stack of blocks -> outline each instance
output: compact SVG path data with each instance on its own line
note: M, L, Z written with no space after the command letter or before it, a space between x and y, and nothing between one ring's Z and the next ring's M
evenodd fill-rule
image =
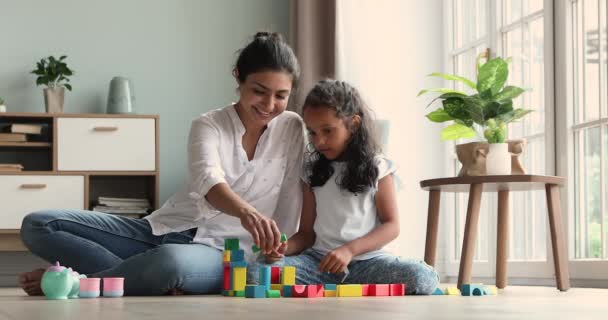
M406 284L346 284L342 285L330 284L304 285L296 285L296 266L261 266L259 272L259 281L257 285L252 284L246 285L247 264L244 258L244 251L239 249L239 239L226 239L223 263L224 277L223 295L237 297L260 298L300 297L305 298L328 297L352 297L375 296L404 296L406 291ZM285 241L287 237L283 235L281 241Z

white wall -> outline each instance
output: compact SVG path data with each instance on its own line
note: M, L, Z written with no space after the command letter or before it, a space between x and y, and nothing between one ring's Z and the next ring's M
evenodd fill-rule
M399 195L401 230L400 237L390 245L390 249L403 256L423 259L424 253L428 193L420 189L418 181L443 176L444 143L440 139L440 126L430 122L423 116L431 110L425 109L428 99L416 98L419 89L442 86L441 81L427 78L428 73L443 70L443 9L441 0L418 1L414 0L359 0L355 1L339 0L339 43L338 47L339 77L353 84L361 91L369 105L376 111L377 118L390 120L388 155L400 164L400 176L404 185Z

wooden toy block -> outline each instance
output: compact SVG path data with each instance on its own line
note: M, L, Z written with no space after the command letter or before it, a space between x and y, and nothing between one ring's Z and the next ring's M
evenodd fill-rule
M230 253L230 261L233 262L244 262L244 250L232 250Z
M235 238L231 238L229 239L225 239L225 250L239 250L239 239Z
M338 291L334 290L324 290L324 297L336 297L336 292Z
M228 265L228 267L224 266L223 269L223 289L226 290L230 290L231 286L231 269Z
M318 284L320 285L308 285L304 293L305 297L310 298L324 297L324 290L323 285Z
M362 296L369 296L369 284L362 284Z
M271 290L282 290L283 285L279 284L271 284L270 287Z
M223 290L222 293L223 296L229 296L229 290Z
M389 286L389 290L390 296L401 296L405 295L405 284L390 284Z
M280 290L266 290L266 298L280 298L281 296Z
M361 297L362 295L362 286L359 284L350 284L346 285L337 285L337 296L340 297Z
M271 270L270 266L261 266L259 270L259 285L263 285L267 287L268 288L270 288L271 280Z
M281 275L281 284L286 285L295 285L296 275L296 267L292 266L284 266Z
M256 244L252 245L252 251L255 253L260 252L261 250ZM286 234L284 233L281 234L280 242L282 243L287 241L288 240Z
M461 287L461 292L462 296L481 296L485 295L484 286L480 284L462 284Z
M223 261L225 262L222 262L223 267L227 267L230 268L231 266L231 262L227 261Z
M484 289L486 295L497 295L498 291L498 288L494 285L486 285Z
M305 295L307 286L305 285L293 285L292 288L292 297L306 297Z
M281 267L277 266L272 266L271 269L271 284L279 284L281 283L281 279L280 274Z
M460 290L458 288L454 287L449 287L445 289L445 295L460 295Z
M240 291L245 289L246 283L246 273L247 268L243 267L234 267L236 268L232 268L232 285L231 290Z
M233 268L238 267L247 267L247 262L245 261L236 261L234 262L230 262L230 266Z
M443 289L442 291L441 288L437 287L433 293L431 294L434 295L444 295Z
M390 288L388 284L371 284L369 285L368 294L370 296L389 296L390 294Z
M266 298L266 288L265 286L257 285L247 285L245 288L245 297L248 298Z
M245 290L241 290L237 291L234 291L234 296L237 297L245 297Z
M225 250L223 253L223 262L230 262L231 251L229 250Z
M282 296L285 297L292 297L293 286L291 285L283 285L282 288Z
M324 289L327 290L337 290L337 285L335 284L324 284Z

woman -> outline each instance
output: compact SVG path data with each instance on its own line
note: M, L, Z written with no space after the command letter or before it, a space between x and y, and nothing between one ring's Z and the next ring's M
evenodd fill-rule
M22 240L29 250L49 262L57 261L91 277L125 277L125 295L195 294L220 293L222 285L222 246L225 238L239 238L243 249L250 254L250 248L254 243L261 247L264 253L269 253L279 248L281 231L291 235L296 231L301 205L301 187L298 180L304 147L303 126L301 119L297 114L285 110L299 75L299 66L293 51L278 34L258 33L250 43L240 51L233 72L238 84L239 101L224 108L207 112L192 122L188 145L189 177L185 187L174 195L158 210L143 219L134 219L88 211L74 210L50 210L31 213L23 219L21 231ZM19 282L29 295L41 294L40 285L43 268L20 275Z

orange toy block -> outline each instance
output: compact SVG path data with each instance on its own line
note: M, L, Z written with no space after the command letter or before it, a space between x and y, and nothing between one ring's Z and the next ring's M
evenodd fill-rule
M279 284L271 284L270 289L273 290L280 290L278 291L282 290L283 285Z
M336 297L336 290L324 290L324 297Z
M280 271L281 267L277 266L273 266L272 268L271 266L271 284L280 284L281 282Z
M230 262L231 251L229 250L227 250L223 252L223 262Z
M370 284L369 287L369 296L389 296L390 294L390 288L388 284Z
M405 295L405 284L390 284L389 286L390 296L401 296Z
M337 285L337 296L340 297L361 297L362 295L362 285L358 284L351 284L347 285Z

